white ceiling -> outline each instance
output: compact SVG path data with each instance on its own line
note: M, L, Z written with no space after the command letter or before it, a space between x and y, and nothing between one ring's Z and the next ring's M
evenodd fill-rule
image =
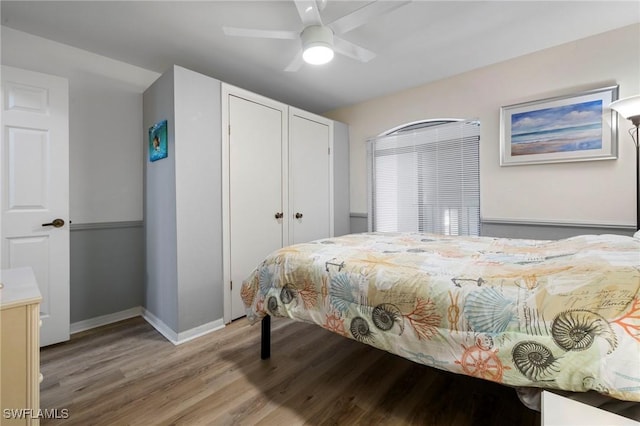
M414 1L347 33L342 37L377 53L377 57L365 64L339 55L328 65L318 66L305 65L295 73L283 71L301 47L297 40L256 39L224 36L222 26L301 31L304 27L292 1L29 1L1 1L2 25L93 52L161 73L174 63L298 107L319 113L416 86L549 47L640 22L640 1ZM370 2L329 0L321 15L325 24L354 11Z

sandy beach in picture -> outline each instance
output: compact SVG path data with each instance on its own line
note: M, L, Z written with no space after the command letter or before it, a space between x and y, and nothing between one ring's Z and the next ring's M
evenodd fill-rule
M569 140L559 140L555 141L548 141L534 142L523 144L513 144L511 154L513 156L560 152L575 151L587 149L600 149L600 146L592 148L580 148L580 144L581 143Z

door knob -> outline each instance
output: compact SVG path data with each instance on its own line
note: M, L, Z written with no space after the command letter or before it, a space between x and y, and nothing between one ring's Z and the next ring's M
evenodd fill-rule
M64 226L65 222L63 219L57 218L50 223L46 223L42 224L43 227L48 226L52 226L56 228L60 228L60 227Z
M283 217L283 213L281 212L277 212L275 215L275 219L282 219Z
M295 218L297 219L301 219L303 216L303 214L298 212L295 214Z

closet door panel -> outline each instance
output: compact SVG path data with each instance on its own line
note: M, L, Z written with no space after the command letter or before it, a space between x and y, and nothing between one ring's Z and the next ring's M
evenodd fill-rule
M283 218L277 219L275 215L283 212L282 171L283 111L255 102L231 95L229 99L229 164L230 250L231 267L230 276L232 284L231 299L232 320L246 314L240 296L240 289L242 282L269 253L283 246Z
M290 116L289 167L290 221L290 242L294 244L310 241L331 236L330 222L331 218L330 187L330 126L295 114Z

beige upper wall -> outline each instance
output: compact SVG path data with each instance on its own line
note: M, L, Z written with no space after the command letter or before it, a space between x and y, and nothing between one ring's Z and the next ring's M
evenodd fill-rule
M624 225L635 226L635 155L633 143L627 131L632 125L626 120L620 120L618 160L611 160L503 167L499 165L500 107L535 100L619 84L621 98L640 93L640 25L634 25L535 53L373 100L328 112L325 116L350 124L351 212L367 212L366 140L392 127L419 119L450 117L479 119L481 123L480 169L481 179L481 215L484 220L519 220Z

